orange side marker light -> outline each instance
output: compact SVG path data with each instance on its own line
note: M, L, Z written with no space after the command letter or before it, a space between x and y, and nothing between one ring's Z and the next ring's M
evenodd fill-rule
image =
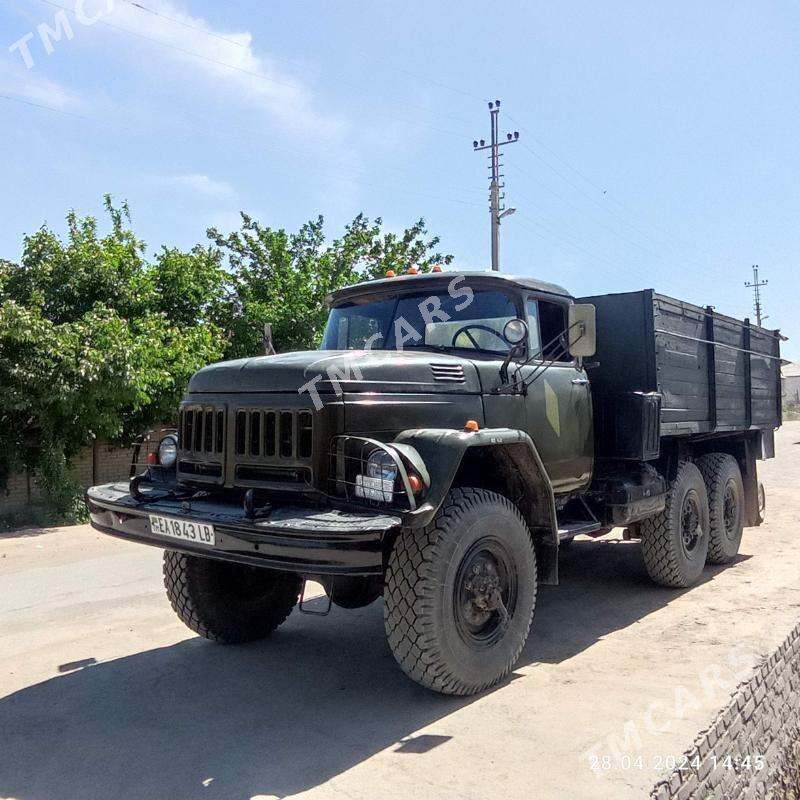
M475 420L467 420L464 427L464 430L470 432L477 432L480 428L479 423Z

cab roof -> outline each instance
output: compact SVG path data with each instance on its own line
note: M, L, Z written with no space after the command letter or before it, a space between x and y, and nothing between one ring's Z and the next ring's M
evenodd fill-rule
M330 294L326 299L329 305L334 305L366 295L417 290L436 290L447 285L455 278L464 278L470 286L480 285L487 288L511 288L558 296L564 298L572 298L567 290L558 285L527 277L519 277L491 271L477 271L450 270L446 271L399 275L395 277L366 280L340 289Z

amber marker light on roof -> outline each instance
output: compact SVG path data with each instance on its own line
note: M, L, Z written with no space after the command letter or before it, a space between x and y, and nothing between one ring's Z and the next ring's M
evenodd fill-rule
M407 273L408 274L414 275L418 274L419 270L416 266L412 266L408 268Z
M473 432L477 432L479 429L479 423L475 420L467 420L464 427L465 431Z
M387 270L385 274L386 278L391 278L396 276L396 274L394 270Z
M435 273L439 273L443 271L442 266L440 265L434 265L431 270L431 271Z

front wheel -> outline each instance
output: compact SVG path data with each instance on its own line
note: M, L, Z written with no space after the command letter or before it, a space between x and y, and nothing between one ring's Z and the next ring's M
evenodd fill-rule
M297 602L301 587L301 579L293 574L189 555L174 551L165 551L163 565L164 583L170 603L178 616L191 630L208 639L223 643L242 643L266 637L286 619Z
M423 686L446 694L465 695L476 693L500 681L511 670L525 645L532 620L537 594L536 558L531 533L519 510L507 498L490 491L474 488L453 488L431 523L422 530L403 530L398 536L389 559L384 590L384 622L390 649L404 672Z

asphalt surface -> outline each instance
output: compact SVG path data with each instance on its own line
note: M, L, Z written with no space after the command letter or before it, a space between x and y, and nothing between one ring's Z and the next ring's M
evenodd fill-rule
M383 637L381 602L357 611L334 610L328 618L295 614L269 641L240 647L221 647L197 638L175 619L161 587L161 551L114 540L84 527L27 532L0 537L0 797L21 800L184 800L263 800L271 797L440 799L641 798L705 726L760 657L778 645L800 618L800 519L795 496L800 476L800 423L788 423L778 434L778 458L761 466L768 494L768 524L745 532L741 557L732 567L707 569L702 585L683 592L654 587L645 576L637 544L609 537L579 541L562 557L562 586L542 588L531 638L510 681L492 691L468 700L440 697L412 684L397 668Z

